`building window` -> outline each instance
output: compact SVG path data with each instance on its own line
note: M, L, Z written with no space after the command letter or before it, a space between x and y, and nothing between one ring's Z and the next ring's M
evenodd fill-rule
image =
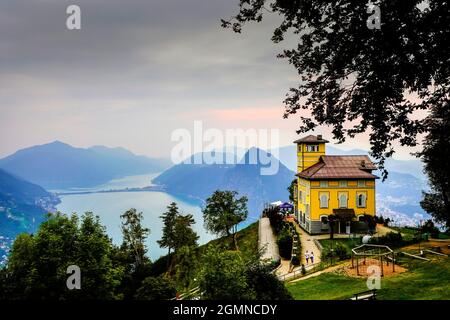
M328 187L328 181L320 181L320 187Z
M339 187L347 187L347 181L343 180L341 181L339 181Z
M307 145L307 152L319 152L319 146L317 145Z
M367 198L366 194L362 193L358 193L360 194L357 194L357 207L361 208L365 208L366 206L366 202Z
M327 193L323 192L325 193L320 193L319 197L320 203L320 208L328 208L329 198L329 197L328 193Z
M303 203L303 193L300 189L299 194L299 199L298 197L299 203Z
M348 198L346 193L340 193L339 196L339 208L347 208L348 204Z
M358 180L357 184L358 182L358 187L365 187L365 181L363 180Z

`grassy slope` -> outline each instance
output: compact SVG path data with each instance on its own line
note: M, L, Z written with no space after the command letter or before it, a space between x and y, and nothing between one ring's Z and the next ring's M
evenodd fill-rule
M258 240L258 222L256 222L237 232L236 238L237 240L237 244L241 253L246 256L253 254L257 250ZM233 237L224 237L217 239L213 240L202 246L198 249L202 252L207 246L212 245L216 245L226 250L234 250Z
M381 284L381 289L378 294L378 299L399 300L405 299L410 300L421 300L425 299L442 300L446 300L450 299L450 265L446 258L437 262L425 262L415 261L408 264L408 272L391 277L382 279ZM355 293L367 290L365 279L353 278L347 276L330 273L326 273L319 276L287 285L288 290L292 293L295 299L306 300L346 299L351 297Z

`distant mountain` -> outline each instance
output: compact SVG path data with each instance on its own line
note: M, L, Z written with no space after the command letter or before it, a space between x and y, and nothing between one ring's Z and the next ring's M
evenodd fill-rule
M235 164L223 165L225 164L180 164L173 167L164 172L153 180L153 183L165 186L168 192L185 195L204 200L208 197L216 190L233 190L238 192L240 196L246 195L249 199L249 217L251 220L258 217L265 203L279 200L287 201L289 195L287 189L290 183L294 178L294 172L289 170L276 158L272 157L273 165L278 166L278 170L276 174L272 175L261 175L261 170L268 167L263 160L272 156L261 149L252 149L246 152L244 157ZM257 157L253 158L254 153Z
M22 232L34 232L39 224L44 220L46 212L53 211L54 207L59 201L55 196L49 193L41 187L23 180L0 169L0 241L2 245L0 245L0 265L2 257L5 253L5 247L4 243L5 239L14 239L16 235Z
M376 189L377 197L376 201L378 214L388 217L402 224L416 224L419 220L430 217L420 206L420 202L422 195L422 191L428 188L423 169L422 163L418 160L404 160L388 159L386 162L386 167L389 173L388 178L385 182L378 180ZM296 146L294 145L279 148L273 152L279 156L280 161L286 165L290 170L296 170L297 163ZM326 153L330 155L368 155L367 151L360 149L354 149L345 151L329 145L326 146ZM376 173L379 177L381 173Z
M386 160L385 166L388 172L395 172L408 174L412 175L421 180L427 180L423 172L423 165L420 160L416 159L406 160L399 160L391 158ZM291 170L295 171L297 164L296 145L287 146L271 151L276 155L277 155L281 162L285 165ZM368 151L360 149L344 150L328 145L326 147L326 154L331 155L369 155Z
M102 184L113 179L131 175L143 174L163 171L170 166L170 161L162 159L154 159L143 156L138 156L123 148L109 148L102 146L97 146L85 149L81 148L76 148L56 140L55 142L23 149L5 158L0 160L0 168L12 173L28 181L42 186L47 189L61 189L73 187L87 187Z

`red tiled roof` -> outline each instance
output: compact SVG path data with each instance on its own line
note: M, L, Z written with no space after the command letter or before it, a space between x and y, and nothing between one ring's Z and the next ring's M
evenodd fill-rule
M347 156L321 156L319 162L297 174L297 176L309 179L344 179L348 178L359 179L375 179L379 177L372 174L371 171L377 169L371 161L369 157L364 155L359 156L349 155Z
M296 143L327 143L330 142L320 137L320 139L319 140L319 136L312 135L308 135L308 136L302 138L295 141L293 142Z

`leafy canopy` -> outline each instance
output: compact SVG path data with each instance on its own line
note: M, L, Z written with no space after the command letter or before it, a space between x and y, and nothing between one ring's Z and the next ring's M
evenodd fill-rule
M300 126L297 133L311 131L319 125L331 126L334 137L339 143L367 131L371 145L371 153L379 162L379 168L384 169L384 159L394 153L392 142L396 141L405 146L416 146L417 134L429 130L426 122L421 121L419 114L429 110L437 101L449 98L449 68L450 18L448 1L397 0L389 1L375 0L371 3L381 9L381 29L371 29L367 28L367 20L373 12L367 13L369 2L348 0L341 1L301 0L240 0L238 14L228 20L222 20L222 26L241 33L243 25L249 22L261 22L266 14L276 14L282 18L282 22L273 32L272 41L278 43L289 37L298 40L298 46L284 51L278 56L285 59L299 72L299 86L290 89L284 102L286 107L285 117L300 113Z
M213 193L213 195L206 200L206 204L202 211L204 220L205 228L209 231L220 236L229 236L231 233L231 229L239 223L245 220L248 214L247 205L248 198L244 196L240 198L237 198L237 191L222 191L218 190Z

